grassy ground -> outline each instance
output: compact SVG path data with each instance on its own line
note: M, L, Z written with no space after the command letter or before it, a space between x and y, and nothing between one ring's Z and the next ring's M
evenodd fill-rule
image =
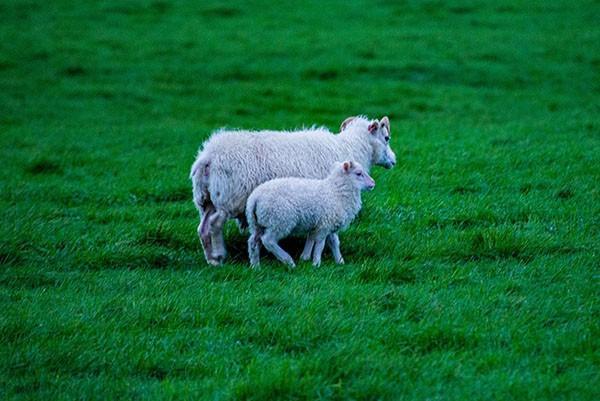
M600 108L600 7L598 1L406 1L202 2L169 1L43 2L4 0L0 5L0 307L0 399L422 399L457 400L598 399L599 364ZM400 162L393 171L373 170L378 189L365 195L362 215L341 237L346 266L335 266L328 255L320 270L303 263L291 274L270 259L259 273L248 270L244 236L228 225L229 263L221 268L206 267L196 236L197 219L187 175L198 145L218 126L285 129L316 123L335 129L345 117L359 113L392 118L392 143ZM284 244L297 258L302 244L298 239Z

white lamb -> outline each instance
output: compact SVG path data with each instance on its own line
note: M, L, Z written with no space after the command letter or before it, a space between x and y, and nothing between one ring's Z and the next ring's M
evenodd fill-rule
M191 169L194 202L200 213L201 220L198 231L207 262L214 265L222 263L226 255L223 233L223 226L228 219L237 218L240 223L244 221L247 198L258 185L275 178L289 177L320 178L326 177L333 163L345 160L354 160L362 164L367 172L373 164L391 168L396 163L396 157L389 145L390 133L390 122L386 116L379 120L369 120L364 117L351 117L342 122L340 134L336 135L323 128L316 128L292 132L263 131L259 132L243 131L217 131L205 142ZM331 238L328 243L334 243L338 238Z
M359 212L361 207L361 190L372 190L376 184L359 163L347 161L336 165L325 179L283 178L275 179L262 184L253 191L247 201L246 214L251 234L248 243L248 248L251 265L255 267L259 265L260 242L282 262L293 268L295 264L291 256L278 245L279 240L291 235L307 235L308 239L301 258L308 261L312 253L313 265L319 266L326 238L347 227ZM330 245L337 264L343 262L339 248L339 240Z

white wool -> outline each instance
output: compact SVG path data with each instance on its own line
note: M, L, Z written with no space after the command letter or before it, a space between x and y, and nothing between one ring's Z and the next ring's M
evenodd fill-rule
M355 187L349 179L338 171L324 179L286 178L275 179L262 184L255 189L248 199L246 215L251 233L259 227L270 228L279 239L291 235L306 235L311 233L324 231L330 233L346 228L356 216L361 208L361 201L360 190Z
M191 177L193 182L195 203L200 207L208 194L216 209L225 211L231 218L244 214L246 201L251 192L262 183L278 177L295 177L322 178L326 176L334 163L344 160L356 160L368 171L373 163L373 150L367 129L369 122L366 118L357 118L341 133L336 135L323 128L289 132L281 131L216 131L204 145L192 167ZM208 164L209 173L206 180L203 174Z
M208 263L219 264L224 260L226 252L222 231L224 222L231 218L244 219L246 202L252 191L259 185L275 178L288 177L325 178L334 163L344 160L353 160L363 165L367 172L374 163L390 168L395 162L395 155L384 138L389 139L389 120L385 116L380 125L378 120L371 121L364 117L354 117L344 121L341 134L334 134L324 128L313 128L290 132L282 131L236 131L220 130L215 132L203 145L191 169L194 203L200 212L202 222L198 229Z
M336 165L325 179L289 178L278 178L262 184L253 191L247 201L246 216L251 234L249 242L249 249L252 265L258 265L257 252L252 249L263 234L268 235L275 243L281 239L291 235L306 235L324 240L328 236L346 228L361 210L361 189L356 183L356 177L352 175L355 169L363 170L359 163L349 163L352 167L351 172L345 172L342 164ZM289 255L284 253L282 261L289 263ZM365 172L366 179L371 180ZM317 258L320 262L320 253Z

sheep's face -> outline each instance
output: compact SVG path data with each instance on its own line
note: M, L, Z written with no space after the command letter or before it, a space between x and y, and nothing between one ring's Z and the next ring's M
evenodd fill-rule
M342 164L343 171L351 180L355 187L361 190L372 190L375 186L375 182L358 162L347 161Z
M369 124L368 129L370 136L371 144L373 148L373 164L379 165L389 169L393 167L396 163L396 157L390 146L390 124L388 116L381 118L381 121L375 120Z

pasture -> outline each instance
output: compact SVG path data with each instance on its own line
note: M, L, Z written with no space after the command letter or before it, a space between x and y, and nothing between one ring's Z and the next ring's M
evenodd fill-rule
M3 0L0 4L0 295L0 398L4 400L139 399L192 400L380 400L480 400L599 399L600 95L600 6L598 1L484 0L243 2L129 1L80 2ZM291 129L316 123L336 131L344 118L358 114L391 118L391 142L399 162L393 170L372 169L377 188L363 196L363 210L350 228L339 236L346 265L336 266L326 250L320 269L302 261L294 273L264 255L260 272L248 269L246 239L231 222L226 229L229 258L222 268L207 267L196 233L199 217L192 203L189 170L199 146L215 128ZM282 242L295 259L301 254L302 239Z

